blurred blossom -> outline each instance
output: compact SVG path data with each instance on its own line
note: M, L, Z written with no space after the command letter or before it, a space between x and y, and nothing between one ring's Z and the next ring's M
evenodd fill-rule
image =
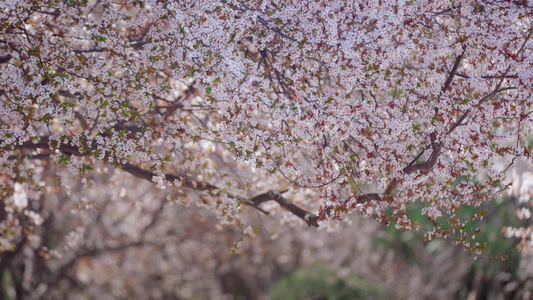
M13 204L15 207L19 212L26 208L28 204L28 200L26 192L24 190L23 185L17 182L14 186L13 200Z

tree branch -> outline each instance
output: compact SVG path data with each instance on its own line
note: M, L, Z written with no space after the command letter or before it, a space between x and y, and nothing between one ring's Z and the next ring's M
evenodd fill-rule
M464 56L464 54L466 50L466 43L462 48L463 52L458 56L457 57L452 68L448 77L443 87L442 88L442 92L445 92L449 87L450 86L454 76L455 75L460 64Z
M312 213L305 210L296 205L281 195L287 190L278 192L272 191L258 195L250 199L236 195L228 194L229 197L241 202L245 205L253 207L265 214L269 213L259 207L260 204L269 201L275 201L282 207L298 217L308 224L308 226L318 227L318 217ZM184 176L167 173L160 174L140 167L130 163L120 163L118 159L113 158L117 167L123 171L128 173L136 177L152 182L154 177L160 175L164 175L165 179L170 182L178 181L185 187L197 190L210 192L217 191L222 191L222 189L214 185L208 183L196 181L188 177ZM19 145L5 146L1 149L6 150L18 150L27 149L31 150L40 149L50 149L49 136L44 136L35 141L28 141ZM64 154L78 156L88 156L94 153L94 149L90 148L86 149L81 149L77 147L68 145L69 140L66 140L55 149ZM38 155L41 159L44 154ZM0 141L0 145L3 144L4 141ZM9 156L14 158L17 156ZM26 157L32 158L30 155Z
M425 170L429 170L433 168L433 167L436 163L440 154L441 144L436 142L436 137L435 133L430 133L431 146L433 150L433 151L428 160L424 162L418 163L416 163L404 168L403 171L408 175L413 173L417 171Z
M252 204L247 204L256 207L260 204L269 201L274 201L278 203L281 207L287 210L301 219L306 222L309 226L318 227L318 216L303 209L294 204L281 195L283 193L287 191L279 191L281 192L272 191L261 194L254 197L248 201Z

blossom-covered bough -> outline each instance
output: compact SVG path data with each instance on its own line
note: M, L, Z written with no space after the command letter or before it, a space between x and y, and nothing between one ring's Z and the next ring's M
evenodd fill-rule
M405 229L419 229L407 212L410 204L418 202L434 226L427 229L426 238L444 237L477 251L485 246L471 242L478 229L467 230L466 221L456 214L465 205L478 206L505 189L505 171L522 160L531 160L531 146L526 139L531 130L533 62L532 20L533 6L529 1L227 1L32 1L0 2L0 143L2 204L0 229L2 233L1 251L9 250L40 221L29 213L33 209L17 199L17 192L34 199L60 185L47 170L64 168L90 188L90 178L97 168L153 181L159 188L173 191L169 197L185 198L212 208L223 222L239 224L242 206L250 206L268 215L274 202L310 226L318 227L354 212L361 212L381 222Z

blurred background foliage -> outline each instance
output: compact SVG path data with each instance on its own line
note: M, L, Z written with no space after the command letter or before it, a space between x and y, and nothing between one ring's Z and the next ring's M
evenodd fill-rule
M424 234L433 227L433 222L420 213L422 204L416 202L408 206L408 212L421 228L417 231L396 230L394 224L386 228L372 219L358 215L348 215L334 230L309 228L294 220L287 220L284 211L277 211L266 216L245 208L242 215L243 226L217 226L216 217L207 209L193 205L186 208L165 200L164 192L149 184L132 181L125 185L125 179L109 189L94 191L95 195L81 194L77 196L96 199L93 204L97 209L81 209L83 202L60 191L44 195L40 202L48 214L39 234L43 245L50 249L69 249L62 255L31 248L28 241L24 241L12 252L6 253L0 262L1 278L0 299L267 299L325 300L336 299L409 299L526 300L533 299L533 266L531 257L521 255L516 246L519 240L506 238L501 229L506 226L527 227L530 221L516 218L516 210L522 205L514 195L505 195L487 202L479 207L462 207L459 218L465 219L486 210L483 220L475 220L465 224L465 230L481 229L474 241L486 245L486 250L479 256L442 238L424 242ZM133 203L129 198L112 197L124 187L138 190L137 195L148 195ZM21 290L25 283L34 294L24 294ZM101 178L95 183L101 187L110 178ZM72 191L78 191L76 180L72 179ZM254 229L245 234L248 223Z
M350 275L344 278L336 278L332 272L325 266L317 264L309 268L297 270L281 278L274 286L270 295L272 300L297 299L328 300L370 299L384 299L388 298L387 292L381 284L371 282L359 276Z
M481 231L476 237L475 242L486 245L485 251L479 256L452 245L446 240L438 239L424 242L424 228L432 228L432 221L420 213L422 204L416 203L409 206L408 212L421 227L420 231L408 231L396 229L392 226L380 228L372 240L372 248L377 252L392 251L398 263L414 266L429 278L444 270L459 286L454 295L454 299L531 299L533 287L531 278L522 278L521 270L533 268L528 258L523 258L516 246L518 240L506 238L502 230L505 226L521 227L527 224L526 220L516 219L517 198L512 196L505 196L486 202L480 207L462 207L460 218L466 219L486 209L487 213L482 220L474 220L466 224L466 230L474 230L479 227ZM335 277L335 273L318 262L313 267L298 269L282 277L275 284L271 294L271 300L286 299L330 300L343 299L390 299L395 293L388 290L386 285L368 280L363 277L351 274L343 278ZM466 272L454 273L454 268L460 264ZM410 295L409 299L424 299L419 295ZM444 299L437 296L432 299Z

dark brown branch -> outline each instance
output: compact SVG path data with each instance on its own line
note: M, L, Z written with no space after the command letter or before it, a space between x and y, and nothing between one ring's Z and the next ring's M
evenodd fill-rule
M499 79L503 78L516 79L518 78L518 75L482 75L481 78L486 79ZM460 73L456 73L455 75L463 78L470 79L471 77L467 75Z
M281 207L287 210L301 219L306 222L309 226L318 227L318 216L303 209L294 204L281 195L285 191L279 192L273 191L261 194L250 199L251 206L255 206L268 201L274 201L278 203Z
M396 179L393 179L388 185L386 188L385 193L384 191L384 196L391 196L395 189L399 183L400 182Z
M488 100L489 100L496 95L501 92L509 90L515 90L519 88L515 87L507 87L505 88L497 89L485 96L481 99L479 100L479 104L480 104Z
M0 64L6 63L13 57L9 54L8 54L4 56L0 56Z
M16 145L8 146L4 147L3 150L16 150L27 149L31 150L38 149L50 149L50 141L48 136L43 136L45 137L41 137L37 140L34 139L26 142L20 145ZM80 156L86 156L90 154L88 151L75 147L69 145L63 142L55 149L64 154ZM0 140L0 145L4 142Z
M448 135L452 133L458 126L465 125L462 123L464 120L469 114L471 110L472 109L468 109L461 117L450 129L447 133Z
M71 49L72 52L77 53L90 53L99 52L103 52L107 49L105 48L93 48L91 49Z
M220 189L216 186L206 183L195 181L187 177L168 173L164 173L165 180L172 182L177 181L181 182L183 186L194 189L204 191L209 191L218 190ZM158 175L157 173L147 170L137 166L130 163L121 164L119 163L118 165L120 169L134 176L148 181L152 181L153 177Z
M406 168L409 168L410 167L418 161L425 152L425 151L431 147L429 144L425 149L424 149L410 162Z
M444 86L442 87L442 91L445 92L449 87L452 81L463 58L466 50L466 43L462 48L463 52L458 56L457 57L452 68L448 77L445 82Z
M432 169L433 167L436 163L440 154L441 144L436 142L436 136L433 132L431 135L430 133L431 146L433 150L432 154L431 154L429 159L427 161L419 163L416 163L405 168L402 170L407 174L411 174L417 171L426 170L426 171Z
M358 196L357 201L357 203L359 203L363 204L372 200L374 200L378 201L382 199L378 193L366 193L368 194L363 194Z
M192 180L190 178L178 175L170 174L165 174L165 179L172 182L176 180L180 182L187 187L199 190L215 190L219 188L216 186ZM117 166L124 171L129 173L136 177L150 181L152 181L153 177L159 175L154 172L144 169L130 163L116 163ZM45 136L36 141L28 141L20 145L7 146L3 150L16 150L27 149L31 150L40 149L50 149L50 144L49 137ZM68 145L68 141L64 141L55 149L63 154L79 156L88 156L92 154L94 149L90 148L84 149ZM17 156L13 156L14 159Z

